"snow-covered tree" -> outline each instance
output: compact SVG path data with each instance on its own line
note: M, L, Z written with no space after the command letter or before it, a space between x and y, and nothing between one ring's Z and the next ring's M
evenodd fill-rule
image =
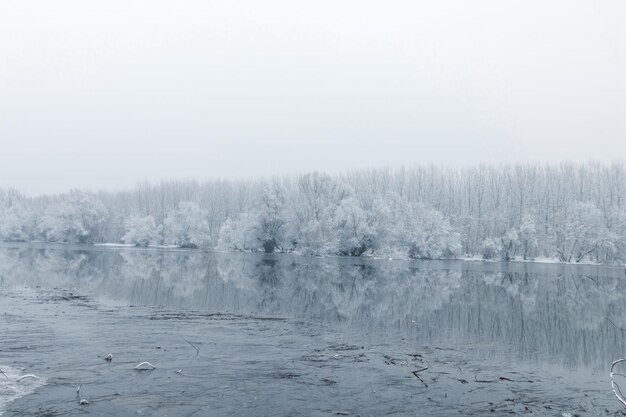
M349 186L334 179L328 175L316 173L301 176L297 183L297 191L296 198L290 203L289 226L287 232L288 239L298 252L312 255L335 254L337 250L336 238L334 234L334 220L337 207L343 200L351 195L352 191Z
M122 238L122 242L134 244L139 247L146 247L152 244L158 243L161 234L160 230L161 226L157 226L155 219L150 215L148 216L132 216L127 219L125 226L126 232Z
M152 216L157 225L163 225L159 242L196 245L185 238L185 224L197 224L188 231L200 230L202 245L213 246L230 234L233 250L274 251L286 250L315 255L372 253L378 255L426 257L445 257L460 253L471 255L482 255L485 238L495 239L499 247L493 258L510 259L518 257L557 256L563 260L612 263L626 260L626 167L623 163L607 164L584 164L493 166L458 168L423 167L361 170L333 176L315 173L266 181L163 181L157 184L142 183L130 191L90 195L102 203L110 215L98 220L83 219L68 195L25 197L14 191L0 191L0 239L20 240L37 239L77 242L102 241L118 241L129 232L125 227L129 218ZM188 222L176 216L186 201L192 201L202 213L195 221ZM437 226L428 234L429 224Z
M248 213L243 213L235 219L227 219L220 229L219 238L217 248L223 251L257 251L259 248L259 242L255 227L257 221L256 216Z
M165 219L165 227L166 242L174 244L182 248L196 248L207 245L210 240L210 232L207 220L207 212L195 203L189 201L185 201L180 203L178 207L170 212Z
M599 248L613 248L615 237L606 227L602 211L596 207L594 203L590 202L574 202L567 206L562 214L560 223L557 229L557 235L556 250L561 261L568 262L574 261L579 262L590 255Z
M0 240L11 241L26 241L30 239L34 231L34 216L32 210L29 206L28 202L24 195L15 190L11 190L4 191L0 189Z
M486 238L483 240L481 252L483 259L490 260L499 258L502 250L501 242L496 239L492 238Z
M461 237L451 226L449 220L438 211L421 204L410 204L402 204L396 208L400 214L399 223L395 225L396 231L396 240L398 245L405 248L409 257L413 259L429 259L452 258L458 256L461 250Z
M7 241L25 241L29 240L29 232L27 228L27 221L24 217L22 212L14 209L7 209L0 219L0 239Z
M520 253L524 260L533 259L537 246L537 233L534 218L528 215L523 217L522 222L518 230L518 240L520 248Z
M261 250L266 253L271 253L284 248L286 229L286 212L284 191L276 184L264 186L259 197L250 211L241 214L233 219L227 219L220 229L218 246L221 250L252 251Z
M598 260L601 262L604 261L611 261L615 260L620 261L626 261L626 208L613 207L609 210L608 219L608 225L607 227L613 235L614 239L614 251L609 251L604 254L604 258Z
M332 254L336 254L337 246L333 234L332 223L323 219L317 220L312 219L298 227L298 237L296 243L296 249L301 253L307 255L312 255L316 256Z
M286 230L286 204L283 190L276 184L272 186L265 186L253 213L254 232L256 238L262 247L265 253L272 253L279 248L284 247L284 242Z
M336 237L337 253L341 255L360 256L368 250L373 248L375 238L374 234L374 230L368 219L368 214L361 206L356 198L349 197L341 201L336 209L335 214L333 231Z
M519 245L520 247L519 236L519 231L515 228L511 228L501 237L500 242L500 255L501 259L506 261L513 260L517 253Z
M47 241L71 243L92 243L102 239L102 231L105 226L108 216L108 211L99 199L93 194L76 190L62 196L58 201L47 209L39 225L40 230Z

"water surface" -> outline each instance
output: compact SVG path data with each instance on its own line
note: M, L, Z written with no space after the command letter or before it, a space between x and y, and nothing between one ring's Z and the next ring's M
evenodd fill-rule
M354 258L311 258L288 255L212 254L195 251L161 251L61 246L7 245L0 246L0 365L47 377L47 384L6 405L6 415L183 415L421 415L537 413L541 415L560 415L564 412L604 415L620 412L607 378L611 361L624 356L624 332L616 327L626 326L626 282L623 269L613 267L446 261L395 261ZM131 368L142 359L158 363L156 371L140 373ZM75 390L82 383L81 396L90 396L89 406L79 406ZM102 360L109 351L115 355L112 364Z

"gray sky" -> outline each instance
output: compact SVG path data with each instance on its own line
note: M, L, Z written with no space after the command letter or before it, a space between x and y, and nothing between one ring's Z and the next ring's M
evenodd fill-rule
M366 1L362 0L264 1L1 0L0 5L0 186L13 186L30 194L65 191L71 188L110 189L130 188L141 180L157 181L163 178L243 178L317 170L336 172L351 168L423 164L468 165L483 162L590 160L611 161L626 157L626 4L623 0L591 1L486 1Z

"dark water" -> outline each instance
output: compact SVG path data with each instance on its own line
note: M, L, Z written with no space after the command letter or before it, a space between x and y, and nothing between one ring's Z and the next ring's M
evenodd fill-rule
M611 415L621 410L610 389L608 370L612 361L625 355L625 333L615 326L626 326L626 282L623 269L611 267L465 262L410 262L342 258L320 259L286 255L210 254L200 252L7 245L0 247L0 366L45 376L45 384L5 406L7 415L160 415L167 416L238 415L434 415L534 413L538 415ZM132 366L142 360L160 362L155 372L132 372ZM79 406L75 397L76 385L83 383L82 395L90 396L90 406ZM101 358L113 350L115 361L110 365Z

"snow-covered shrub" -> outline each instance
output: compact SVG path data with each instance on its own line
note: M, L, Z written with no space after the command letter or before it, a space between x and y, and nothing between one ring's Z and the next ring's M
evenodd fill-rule
M500 259L507 261L514 259L517 253L519 245L519 233L517 229L511 227L501 238L501 244Z
M614 207L610 210L608 218L609 218L609 230L613 233L615 238L614 245L614 251L606 251L604 255L604 259L600 259L599 261L626 261L626 209Z
M453 229L448 219L440 212L425 205L408 203L395 208L400 213L395 226L395 239L397 246L405 248L407 256L413 259L431 259L452 258L458 256L461 250L461 235Z
M126 232L122 239L123 242L133 244L139 247L146 247L152 244L158 243L160 238L161 227L157 225L153 216L131 216L126 220L125 225Z
M502 248L501 243L497 239L489 238L484 238L482 245L482 250L481 252L483 259L490 260L499 258Z
M333 238L333 229L329 223L321 220L310 220L310 221L300 226L299 229L297 244L296 248L302 254L319 256L336 253L337 249L336 241Z
M47 209L39 224L39 229L46 240L52 242L79 243L92 243L101 240L102 232L108 217L108 211L99 199L93 194L80 191L73 191L68 194L61 196L60 200Z
M207 221L208 213L203 209L199 207L195 202L181 202L178 207L167 215L164 226L165 230L166 242L177 245L182 248L195 248L208 245L210 241L210 229Z
M537 248L537 233L534 219L531 216L527 215L523 217L521 225L519 226L518 235L518 239L520 248L520 252L524 260L532 259L535 255Z
M561 215L561 223L557 230L557 241L556 250L560 260L564 262L579 262L586 258L591 258L594 254L597 258L597 251L600 249L604 251L615 252L615 243L618 239L618 236L607 228L602 212L591 202L574 202L565 208L565 212Z
M14 204L8 207L2 207L0 203L0 240L9 241L25 241L29 240L32 233L33 217L30 211L25 208L22 204Z
M315 255L338 254L339 248L335 219L337 208L343 200L351 196L353 192L347 185L334 179L326 174L313 173L301 176L297 182L297 192L296 197L289 206L288 223L286 230L286 240L297 251L304 254Z
M284 246L286 229L286 215L283 191L276 186L272 187L266 186L250 211L242 213L234 219L227 219L221 228L217 247L221 250L250 251L262 251L266 253L272 253L278 250L282 250Z
M227 219L220 229L217 249L224 251L257 251L259 243L254 226L255 220L255 216L247 213L243 213L235 219Z
M286 230L286 207L284 191L275 184L272 187L268 186L264 187L259 201L255 205L256 209L253 211L251 221L254 232L254 236L263 249L264 253L272 253L284 246L284 242Z
M357 199L352 196L341 201L335 212L334 225L333 229L336 239L337 253L341 255L360 256L368 250L372 249L375 237L373 228L369 222L368 214L360 205Z

